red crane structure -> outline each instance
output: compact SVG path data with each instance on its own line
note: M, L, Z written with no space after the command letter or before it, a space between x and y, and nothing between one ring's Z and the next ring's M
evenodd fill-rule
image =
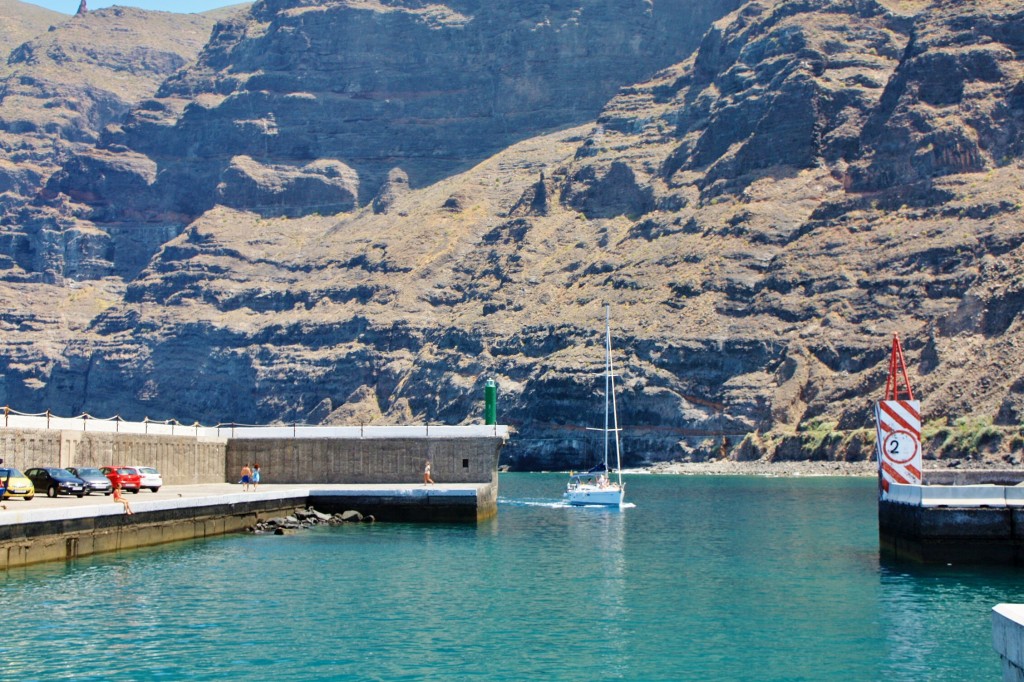
M889 373L883 400L900 400L900 380L901 378L907 400L915 400L909 380L902 347L898 338L898 334L894 333L889 368Z

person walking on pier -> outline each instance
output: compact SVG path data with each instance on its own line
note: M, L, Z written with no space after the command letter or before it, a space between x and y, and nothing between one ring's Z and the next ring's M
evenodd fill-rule
M426 460L425 464L424 473L424 485L433 484L435 483L431 477L431 464L430 460Z
M243 491L248 491L252 475L252 470L247 462L241 469L241 478L240 483L243 483Z
M128 501L122 494L120 483L116 483L113 489L113 501L119 502L124 506L125 514L130 515L134 513L132 510Z
M255 463L254 468L252 475L253 491L256 491L261 478L260 465Z

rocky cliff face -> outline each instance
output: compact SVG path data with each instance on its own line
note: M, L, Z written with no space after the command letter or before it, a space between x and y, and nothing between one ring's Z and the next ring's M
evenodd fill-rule
M162 171L152 183L144 169L126 174L105 155L87 154L52 184L51 192L82 198L96 209L90 218L99 222L120 221L156 207L169 216L194 218L217 203L254 209L266 217L336 212L368 203L377 194L391 169L406 173L412 185L421 187L467 168L516 141L544 131L592 119L616 89L686 56L708 23L736 3L732 0L603 2L564 0L542 4L513 1L446 3L270 0L254 4L251 14L218 24L197 65L168 79L157 94L106 135L100 146L115 153L127 149L152 159ZM310 167L313 162L346 169L332 176ZM321 204L313 195L333 196Z
M1005 368L1018 362L1019 307L1014 303L1020 270L1022 102L1018 96L1021 80L1020 9L998 2L952 8L934 6L914 16L895 13L881 3L843 2L754 3L714 26L692 59L613 99L574 162L565 168L560 196L593 220L617 216L633 225L622 240L622 259L608 268L609 276L631 287L664 286L663 303L699 324L680 323L684 336L770 341L772 349L755 362L760 371L743 370L706 382L730 415L747 413L750 425L798 425L835 418L844 430L870 425L868 404L879 392L888 335L899 331L920 363L919 388L930 416L986 414L1010 424L1020 423L1019 377Z
M40 285L10 269L4 297L13 312L0 321L11 345L0 400L33 408L207 421L470 422L481 419L484 380L499 381L501 419L519 430L507 454L516 467L579 467L594 458L597 445L584 430L601 419L603 302L611 303L628 463L671 458L866 456L870 448L843 436L870 425L870 402L880 396L892 333L903 337L927 419L968 415L1017 425L1024 417L1021 393L1022 158L1024 12L997 0L962 6L852 1L750 2L712 24L711 4L694 53L669 40L672 32L697 20L697 5L647 3L613 13L612 5L304 2L258 2L247 19L218 24L196 67L176 73L87 152L74 153L50 183L41 203L65 206L112 247L88 257L113 263L72 288ZM120 255L146 224L162 247L150 260ZM630 83L638 53L648 57L649 80ZM811 434L783 446L751 433ZM826 448L819 425L838 427ZM45 314L47 296L64 312Z
M94 279L109 274L119 264L125 272L138 271L168 235L159 229L147 245L128 258L113 255L130 251L126 248L113 248L119 224L101 230L83 220L85 211L72 203L92 197L45 195L46 202L38 197L56 171L76 173L83 165L74 160L76 154L91 155L104 127L119 121L138 101L155 93L162 81L197 57L215 22L200 15L179 15L117 7L70 17L47 13L54 22L31 39L11 46L0 79L0 243L4 243L0 264L7 272L7 279L61 281L65 278ZM111 163L111 175L131 175L132 182L143 182L154 172L153 166L130 155ZM11 6L13 16L33 17L37 14Z

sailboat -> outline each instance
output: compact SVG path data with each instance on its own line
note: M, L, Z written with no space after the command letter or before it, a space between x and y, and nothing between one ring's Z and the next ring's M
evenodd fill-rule
M610 322L610 306L606 304L605 367L605 397L604 426L602 430L604 434L604 461L584 473L570 473L570 478L563 497L571 506L598 506L621 507L624 500L624 486L621 475L621 456L614 386L614 373L612 360ZM608 465L610 446L613 441L615 454L617 481L610 480Z

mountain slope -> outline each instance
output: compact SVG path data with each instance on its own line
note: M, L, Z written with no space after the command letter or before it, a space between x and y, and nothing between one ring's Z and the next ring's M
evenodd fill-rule
M6 55L16 46L46 32L50 26L55 26L67 18L65 15L18 0L0 0L0 54ZM5 66L0 66L0 75L2 75Z
M325 149L321 159L297 161L279 153L308 104L291 86L267 90L273 117L239 119L238 102L255 111L256 84L271 85L252 60L286 60L276 78L293 80L297 55L248 54L264 34L314 36L333 12L349 18L352 2L319 9L302 3L256 3L252 16L267 21L219 25L197 68L176 75L95 150L72 159L51 189L98 232L151 219L167 237L154 258L57 296L72 313L63 322L38 314L47 285L27 281L6 293L15 312L1 323L16 352L4 369L3 394L10 403L107 414L246 422L400 423L478 421L486 378L499 381L501 418L519 430L506 455L518 467L549 468L585 465L593 455L585 428L598 418L604 301L610 303L622 382L620 405L628 463L671 458L867 456L866 441L851 435L871 424L870 402L880 396L892 333L902 336L927 419L969 417L1015 426L1024 418L1021 323L1022 239L1022 10L1000 0L970 3L751 2L710 26L692 56L620 90L589 123L568 117L560 129L535 138L513 126L499 151L474 163L452 141L448 170L435 176L426 165L379 169L372 197L362 190L366 167ZM188 154L154 156L168 139L190 140L197 182L218 167L226 203L192 216L175 200L148 198L160 171L192 172ZM453 22L476 8L468 4L402 20ZM105 169L104 186L75 178L98 163ZM354 199L349 207L321 203L346 186ZM126 189L117 206L97 200L116 185ZM200 155L194 134L226 143ZM377 126L412 144L383 116ZM56 336L47 331L61 323L76 333ZM233 78L229 92L210 94ZM174 193L193 187L178 179Z

